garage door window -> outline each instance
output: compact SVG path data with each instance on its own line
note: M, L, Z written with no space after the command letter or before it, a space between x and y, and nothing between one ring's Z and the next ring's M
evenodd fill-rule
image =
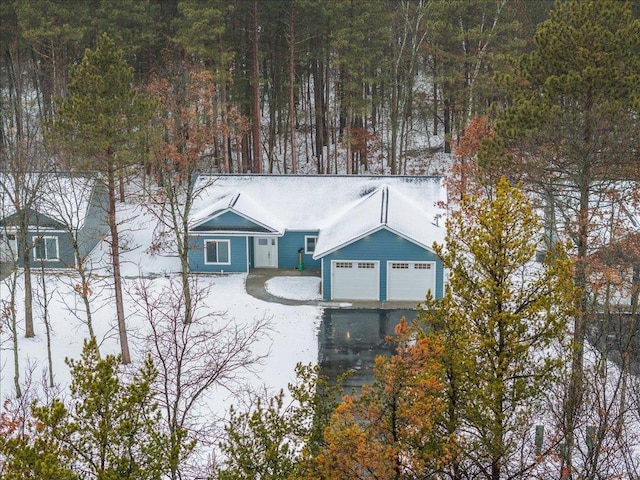
M336 262L335 264L335 268L348 268L348 269L352 268L353 264L350 262Z
M205 240L205 264L230 264L230 242L227 240Z
M419 264L415 264L414 267L416 269L420 269L427 270L431 269L431 266L433 266L429 263L417 263Z
M374 269L376 266L376 264L372 262L358 262L358 268L363 269Z

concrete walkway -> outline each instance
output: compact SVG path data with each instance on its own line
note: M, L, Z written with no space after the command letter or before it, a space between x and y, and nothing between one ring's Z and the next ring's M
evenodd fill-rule
M261 300L274 303L278 303L286 305L314 305L327 308L360 309L416 309L418 302L413 302L391 301L387 302L375 301L338 301L316 300L299 300L287 299L275 296L266 291L265 284L269 279L278 276L288 277L307 276L314 276L320 278L320 270L308 269L300 271L296 269L272 269L262 268L260 269L252 269L249 273L246 280L246 287L247 293Z

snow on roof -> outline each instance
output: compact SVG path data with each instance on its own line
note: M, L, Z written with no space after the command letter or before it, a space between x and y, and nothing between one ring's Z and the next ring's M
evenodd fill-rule
M426 248L431 249L434 242L444 243L445 233L443 228L437 225L435 218L414 202L395 188L383 185L368 196L352 205L347 211L340 213L331 224L322 227L319 235L314 254L314 258L319 258L370 234L381 229L386 228Z
M234 211L280 231L322 231L316 247L316 253L332 231L330 243L327 239L325 245L332 245L350 236L382 226L380 204L383 186L389 194L388 214L386 226L422 245L430 247L432 242L439 234L429 233L434 227L434 218L445 213L446 191L442 177L422 176L357 176L323 175L304 176L292 175L222 175L214 177L201 177L200 182L211 183L194 202L193 213L190 219L191 225L199 225L227 210L235 199Z
M29 191L36 190L32 209L65 225L77 229L81 228L84 224L95 183L95 179L61 174L31 174L26 177L22 192L17 195L32 195ZM16 213L14 200L16 196L13 177L9 175L1 175L0 180L3 184L0 190L0 218L5 218Z
M190 227L194 228L219 215L230 210L256 223L282 235L285 229L285 225L277 219L275 214L269 212L264 208L249 195L242 192L238 192L227 195L216 202L209 207L197 212L190 219Z

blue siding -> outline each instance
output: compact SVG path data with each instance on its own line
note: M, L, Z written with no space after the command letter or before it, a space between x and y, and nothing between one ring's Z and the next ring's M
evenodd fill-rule
M220 215L205 222L194 229L195 231L221 230L235 228L243 228L258 229L266 231L263 227L231 211L228 211Z
M380 260L380 299L386 302L387 282L387 261L436 261L436 285L435 298L443 298L443 266L441 260L432 252L423 248L388 230L383 229L356 242L323 257L323 277L322 284L323 298L329 301L331 293L331 260Z
M27 242L29 246L30 254L31 268L73 268L75 265L75 258L70 234L65 232L53 231L43 231L41 232L29 232L27 236ZM36 259L33 247L38 238L45 236L58 238L58 260L46 260ZM18 263L19 267L24 267L22 252L19 252Z
M77 233L77 239L79 251L81 258L85 258L95 247L109 232L109 227L107 221L108 196L105 188L100 186L95 188L92 193L85 221L82 227Z
M320 260L314 260L311 254L304 254L305 242L305 236L317 236L319 231L286 231L284 235L278 239L278 267L284 269L297 268L298 264L298 249L303 248L303 264L305 268L319 269L321 264Z
M189 266L191 271L202 273L228 273L247 272L247 237L243 236L204 235L190 234L189 259ZM230 249L231 265L215 265L205 264L204 249L204 240L230 240Z

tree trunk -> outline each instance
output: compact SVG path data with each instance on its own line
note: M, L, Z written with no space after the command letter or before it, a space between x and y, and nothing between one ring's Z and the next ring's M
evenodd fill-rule
M290 137L291 159L291 170L292 174L297 174L296 143L295 137L296 125L295 98L295 40L294 33L295 3L292 2L289 26L289 123Z
M122 363L127 364L131 363L124 311L120 265L119 250L119 238L116 214L116 184L114 158L108 158L107 173L109 203L108 220L111 237L111 252L113 273L117 320L121 350Z
M451 103L449 98L447 97L444 102L443 116L444 126L444 153L451 153L451 115Z
M262 173L261 136L260 92L259 89L259 72L258 55L259 39L258 16L258 1L254 0L252 10L252 29L253 33L252 44L252 71L253 115L252 129L253 151L253 173Z
M326 137L327 129L326 131L324 92L324 70L322 62L319 60L313 61L313 78L315 121L315 141L316 155L318 166L318 174L326 173L325 162L323 161L324 151L324 147L327 143Z
M24 286L25 290L24 297L25 323L25 338L33 338L35 335L33 317L33 310L32 306L33 298L32 281L30 257L30 247L24 231L24 245L23 254Z
M50 388L54 388L54 377L52 355L51 329L49 317L48 298L44 262L41 262L41 269L42 291L42 299L43 317L46 335L47 361L49 377L48 384Z

